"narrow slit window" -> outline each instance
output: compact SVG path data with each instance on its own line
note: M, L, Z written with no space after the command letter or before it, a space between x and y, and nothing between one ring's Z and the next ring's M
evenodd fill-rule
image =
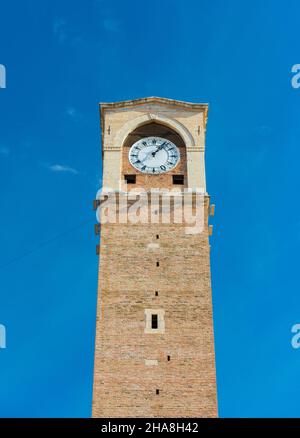
M158 329L158 315L156 314L152 314L151 323L152 330L153 329Z
M159 235L157 233L156 238L157 239L159 239Z
M124 178L127 184L136 184L136 175L124 175Z
M176 185L184 185L184 175L173 175L173 184Z
M145 326L144 333L156 335L154 334L161 334L165 333L165 310L163 309L151 308L153 309L145 309ZM155 295L157 296L159 291L155 291ZM159 300L154 300L157 301Z
M159 267L159 261L157 261L156 264L157 267Z
M159 395L159 389L156 389L156 395Z
M158 291L155 291L155 296L158 296Z
M167 356L167 361L170 361L170 355Z

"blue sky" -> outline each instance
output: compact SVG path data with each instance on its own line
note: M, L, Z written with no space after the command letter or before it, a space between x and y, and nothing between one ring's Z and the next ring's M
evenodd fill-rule
M0 417L68 417L90 417L97 275L96 239L93 233L94 214L91 204L100 183L101 167L98 102L157 96L210 104L208 123L206 161L208 189L216 206L212 244L212 272L219 406L219 416L259 417L266 416L299 417L300 370L300 350L291 349L291 326L300 322L299 273L300 209L298 205L299 192L300 126L299 121L300 91L291 87L291 66L300 62L298 33L300 4L295 0L283 3L270 0L228 1L179 0L121 1L12 0L1 5L0 24L0 63L7 67L7 89L0 89L0 323L7 327L7 349L0 349Z

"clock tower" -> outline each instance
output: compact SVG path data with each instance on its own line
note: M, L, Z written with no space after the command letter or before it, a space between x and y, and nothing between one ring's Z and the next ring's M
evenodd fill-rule
M216 382L211 287L209 236L212 232L207 220L214 210L206 190L204 155L208 105L153 97L100 105L103 159L103 187L94 204L101 222L95 229L101 236L97 251L100 256L99 269L93 396L93 417L107 418L112 417L217 417ZM190 207L190 215L186 215L185 205Z

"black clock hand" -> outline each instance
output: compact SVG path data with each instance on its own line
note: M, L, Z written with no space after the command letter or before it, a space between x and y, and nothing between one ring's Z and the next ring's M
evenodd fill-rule
M158 147L156 151L152 152L152 156L154 157L159 150L161 150L166 143L165 141L164 143L163 143L160 145Z
M146 155L141 161L142 162L143 162L148 159L151 154L152 156L152 152L150 152L147 154Z

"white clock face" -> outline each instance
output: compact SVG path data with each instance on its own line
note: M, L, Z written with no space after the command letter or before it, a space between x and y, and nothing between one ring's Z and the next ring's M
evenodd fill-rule
M180 153L175 144L170 141L160 137L147 137L138 141L131 146L129 153L129 160L132 166L141 172L149 174L159 174L167 172L175 168L179 162L180 158Z

